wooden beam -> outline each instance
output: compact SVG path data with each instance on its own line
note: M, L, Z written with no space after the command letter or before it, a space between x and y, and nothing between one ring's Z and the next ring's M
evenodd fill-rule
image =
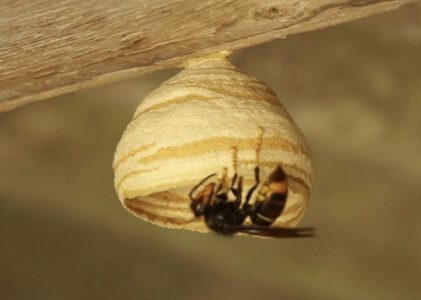
M258 0L142 0L126 0L122 1L108 0L96 1L74 0L7 0L0 3L0 111L7 111L22 105L84 88L91 87L143 74L164 68L178 66L183 59L222 50L235 50L301 32L310 31L397 8L414 0Z

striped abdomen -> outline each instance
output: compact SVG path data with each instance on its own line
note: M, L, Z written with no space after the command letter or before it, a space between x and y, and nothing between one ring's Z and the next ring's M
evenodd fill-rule
M280 216L283 211L285 207L288 195L288 187L287 176L281 167L278 165L276 169L271 173L268 179L259 191L256 201L254 205L254 212L251 218L253 223L260 225L265 225L269 226Z

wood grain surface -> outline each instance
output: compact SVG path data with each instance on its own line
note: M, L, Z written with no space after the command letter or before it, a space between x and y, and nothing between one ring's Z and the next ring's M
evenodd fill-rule
M339 0L335 1L315 0L260 1L248 0L211 0L207 1L187 0L126 1L40 0L7 0L0 3L0 111L7 111L22 105L54 96L127 78L164 68L178 66L183 59L221 50L235 50L301 32L313 30L393 9L415 0Z

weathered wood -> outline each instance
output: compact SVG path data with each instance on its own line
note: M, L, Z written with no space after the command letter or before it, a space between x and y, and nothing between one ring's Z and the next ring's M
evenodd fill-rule
M319 0L210 0L206 1L192 0L121 1L105 0L101 1L67 0L9 0L0 2L0 111L10 110L21 105L69 92L143 74L160 69L179 65L183 59L222 50L234 50L294 34L325 27L393 9L416 0L337 0L333 1Z

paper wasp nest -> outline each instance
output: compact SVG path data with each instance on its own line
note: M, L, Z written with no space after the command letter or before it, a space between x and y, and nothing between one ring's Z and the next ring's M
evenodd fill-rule
M256 141L260 128L264 128L260 154L261 181L279 164L288 175L288 200L285 210L273 226L295 227L302 217L308 201L314 175L311 158L303 136L272 90L262 82L237 70L225 57L229 53L220 53L202 58L188 60L183 71L165 82L141 102L119 143L114 157L115 186L122 204L130 211L140 218L165 227L182 228L200 231L208 231L203 219L195 218L190 208L189 192L198 182L211 173L221 174L224 167L227 168L229 177L233 176L232 148L237 147L237 174L244 176L244 184L243 195L254 183L254 169L256 165Z

